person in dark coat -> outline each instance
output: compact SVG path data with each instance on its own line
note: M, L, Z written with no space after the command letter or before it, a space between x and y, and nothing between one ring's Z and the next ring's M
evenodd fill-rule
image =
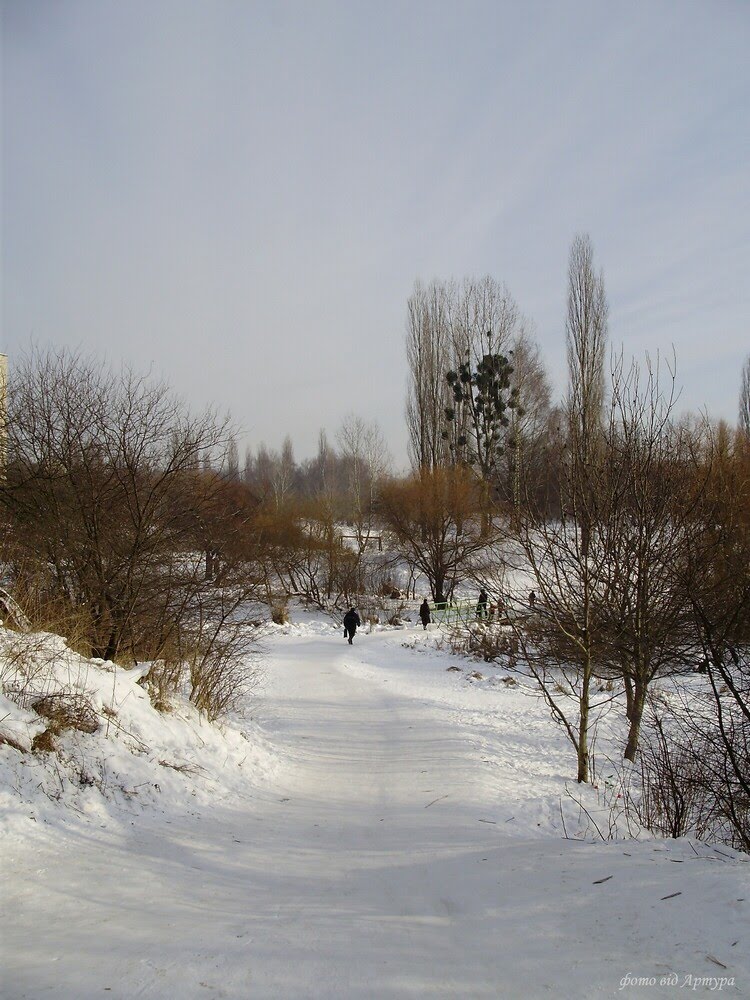
M419 609L419 615L425 630L426 630L431 621L431 616L429 604L426 597Z
M361 621L354 607L351 607L344 617L343 621L345 637L348 637L348 643L352 644L353 638L356 632L357 627L361 626Z
M483 588L480 592L476 610L476 614L477 618L486 618L488 613L487 605L488 601L488 596Z

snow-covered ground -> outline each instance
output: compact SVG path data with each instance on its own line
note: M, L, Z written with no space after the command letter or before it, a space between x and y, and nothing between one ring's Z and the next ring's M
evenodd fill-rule
M358 634L352 647L329 622L311 620L275 630L268 644L263 681L248 710L250 718L219 729L206 724L184 704L165 717L156 713L132 674L56 651L69 683L84 670L86 689L110 730L60 737L63 762L0 745L2 826L2 918L0 995L4 998L253 998L343 998L649 997L714 992L750 997L750 865L743 855L685 840L593 840L591 822L566 792L567 786L606 830L610 804L601 792L574 786L572 751L525 679L509 684L504 670L459 660L435 648L434 636L414 627ZM0 730L22 746L41 728L35 715L3 702ZM616 735L614 712L600 733L601 753Z

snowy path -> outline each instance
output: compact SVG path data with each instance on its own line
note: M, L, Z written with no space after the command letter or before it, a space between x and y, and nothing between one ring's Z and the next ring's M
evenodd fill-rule
M274 641L262 711L283 763L272 784L255 785L233 803L181 817L146 814L127 826L76 827L58 843L39 837L4 861L19 874L3 901L3 998L222 998L335 999L670 996L683 992L673 985L619 990L622 976L736 976L731 995L750 995L749 937L746 914L750 892L749 865L697 857L688 843L588 844L515 830L516 776L503 748L536 724L527 705L507 699L507 733L477 726L475 713L403 678L420 658L384 635L360 636L352 648L330 636L294 636Z

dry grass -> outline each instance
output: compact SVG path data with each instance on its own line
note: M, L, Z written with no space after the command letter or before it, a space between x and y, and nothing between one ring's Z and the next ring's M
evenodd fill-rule
M182 686L185 674L185 662L175 653L170 653L161 658L154 660L148 672L139 682L146 690L153 706L156 710L165 713L171 711L171 698L179 692Z
M47 694L33 702L31 706L39 716L48 720L49 724L46 730L34 737L31 748L35 752L54 752L56 748L56 737L67 730L74 730L90 734L97 732L101 726L96 713L88 699L79 693L63 692Z
M52 729L47 729L35 736L32 742L32 752L37 753L54 753L57 749L54 736Z
M80 694L62 691L58 693L48 694L32 703L32 707L37 714L49 720L50 724L49 728L59 733L67 729L72 729L86 733L92 734L98 731L100 724L96 713L88 699Z

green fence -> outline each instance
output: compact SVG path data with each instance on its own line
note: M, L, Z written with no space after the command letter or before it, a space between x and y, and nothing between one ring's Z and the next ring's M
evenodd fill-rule
M468 623L483 620L477 616L478 601L463 601L436 603L431 605L431 611L432 621L439 625L453 625L461 623Z

